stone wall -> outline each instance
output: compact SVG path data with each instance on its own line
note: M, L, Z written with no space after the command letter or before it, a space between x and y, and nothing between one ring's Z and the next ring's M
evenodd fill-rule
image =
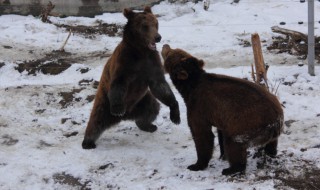
M131 8L140 9L146 5L154 5L164 0L50 0L55 6L53 12L60 14L58 15L73 16L83 16L92 17L95 15L99 15L105 12L120 12L127 7ZM7 14L31 15L38 16L40 15L42 7L47 5L49 2L49 0L0 0L0 15Z

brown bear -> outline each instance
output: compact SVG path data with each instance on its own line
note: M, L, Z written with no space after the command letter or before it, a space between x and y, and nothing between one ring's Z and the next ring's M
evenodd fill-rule
M106 129L111 127L123 120L134 120L139 129L149 132L153 132L157 130L156 126L152 124L159 112L160 106L156 99L170 108L170 118L173 123L180 124L180 116L179 107L174 95L164 77L164 71L159 54L156 48L156 43L160 41L161 37L158 31L158 23L157 19L149 7L145 7L144 12L134 12L129 9L124 9L123 14L128 20L124 28L122 41L116 48L104 68L97 91L93 107L82 144L83 149L91 149L96 147L95 142Z
M223 141L224 153L231 166L223 170L221 174L226 175L244 172L246 168L247 156L247 148L253 146L257 146L263 149L266 155L273 156L277 155L277 150L278 138L283 129L283 110L277 98L262 87L252 82L242 79L223 75L207 73L203 68L204 62L194 57L188 53L180 49L171 49L169 45L164 45L162 51L165 69L168 72L173 83L183 98L187 108L187 117L189 126L195 143L198 159L196 163L187 168L194 171L202 170L206 168L210 159L211 159L214 145L212 127L215 126L222 135L219 135Z

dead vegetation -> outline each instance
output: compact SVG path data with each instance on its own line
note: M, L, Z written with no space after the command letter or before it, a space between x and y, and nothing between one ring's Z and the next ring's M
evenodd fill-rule
M89 26L79 25L72 26L64 24L59 24L53 23L53 24L58 27L60 28L64 28L68 31L70 31L68 38L70 37L71 31L74 33L82 35L87 38L91 38L89 39L95 38L95 35L107 35L112 37L117 36L122 36L122 34L123 26L121 25L104 23L103 24L101 20L97 20L97 25L93 26ZM51 23L53 22L50 21L49 16L59 16L58 14L52 13L52 11L55 7L55 6L50 0L47 6L42 8L42 9L40 17L42 21L43 22L47 23Z
M55 8L55 4L54 6L50 0L48 4L46 7L42 7L40 18L41 18L42 22L48 23L52 23L49 19L48 17L53 15L51 14L53 13L51 13L54 8Z
M85 62L91 59L95 59L98 58L102 59L110 56L110 54L105 51L91 53L78 55L79 54L73 54L68 52L57 50L58 51L53 51L49 53L45 54L45 56L39 59L33 60L26 60L19 63L18 64L15 68L17 70L21 73L26 71L28 75L32 75L36 76L38 73L42 73L48 75L57 75L61 73L71 67L73 63L78 63ZM78 71L83 74L84 73L88 72L90 69L86 67L85 68L81 68L76 71ZM1 62L0 64L0 69L1 67Z
M276 26L275 26L271 28L273 32L283 35L273 37L273 43L266 48L271 51L273 50L277 53L287 53L291 55L298 56L299 59L304 60L307 58L308 50L308 37L307 35L300 32L287 29ZM315 58L320 64L320 37L315 36Z
M73 26L62 24L55 24L57 27L64 28L69 31L72 31L73 33L81 35L85 37L86 38L93 39L97 36L95 35L107 35L113 37L118 36L122 36L123 26L114 24L102 23L101 21L97 21L97 25L93 26L87 26L81 25Z

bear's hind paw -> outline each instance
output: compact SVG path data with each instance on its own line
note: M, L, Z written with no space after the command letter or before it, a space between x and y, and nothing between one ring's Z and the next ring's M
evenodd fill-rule
M186 168L192 171L196 171L203 170L208 167L207 166L207 165L193 164L189 166Z
M156 131L157 130L157 126L152 124L143 125L139 124L141 125L138 125L139 129L143 131L152 133Z

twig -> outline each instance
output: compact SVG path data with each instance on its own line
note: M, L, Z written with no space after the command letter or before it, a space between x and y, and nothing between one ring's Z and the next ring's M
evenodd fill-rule
M256 83L255 73L253 64L251 64L251 73L253 81Z
M59 50L59 51L64 52L65 51L64 48L67 43L68 39L69 41L70 35L71 37L72 30L70 30L67 38Z

